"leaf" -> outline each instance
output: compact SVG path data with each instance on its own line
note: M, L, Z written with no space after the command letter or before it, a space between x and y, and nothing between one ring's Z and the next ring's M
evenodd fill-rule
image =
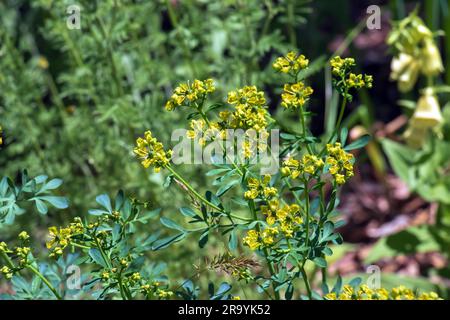
M119 190L115 199L115 210L118 211L120 210L124 202L125 198L124 192L121 190Z
M59 209L63 209L68 208L69 204L68 200L64 197L54 196L40 196L38 199L49 202L50 204Z
M419 227L411 227L390 236L379 239L373 247L364 262L369 264L380 260L381 258L392 257L400 255L407 255L417 253L436 251L440 251L442 249L434 236L432 227L426 226L421 226Z
M104 210L96 209L91 209L87 212L90 214L95 216L99 216L110 213Z
M336 295L340 294L340 293L342 286L343 281L342 280L341 276L339 275L337 278L336 282L332 290L331 291L335 293L336 293Z
M46 183L40 191L40 192L48 190L52 190L56 189L62 185L63 181L64 180L58 179L53 179Z
M350 281L349 280L349 285L353 287L353 288L357 288L362 283L362 279L359 277L357 277L355 278Z
M239 180L233 180L224 185L220 187L216 194L217 197L221 197L224 194L234 186L240 182Z
M333 222L329 221L328 221L324 223L322 235L321 240L322 238L321 242L333 233L334 229L334 225Z
M226 168L225 169L221 168L219 169L215 169L211 170L206 173L206 176L212 176L216 175L230 171L230 169Z
M340 135L340 140L342 145L346 145L345 144L347 140L348 134L348 130L345 126L344 128L342 128Z
M234 228L230 233L229 237L229 241L228 246L231 251L233 251L237 249L238 240L237 238L236 231Z
M211 298L211 300L218 300L220 299L233 288L232 287L229 283L223 282L219 287L216 293Z
M89 248L89 255L92 259L93 261L99 265L104 266L102 267L107 268L107 265L102 256L99 250L95 248L91 248L90 250Z
M395 173L405 182L410 186L410 173L409 175L410 164L405 159L414 159L414 152L409 148L400 144L395 142L388 139L383 139L381 142L383 148Z
M48 208L43 201L42 201L38 199L34 199L36 207L39 212L39 213L43 214L47 214L48 210Z
M293 296L294 291L294 287L291 282L290 282L287 289L286 290L285 295L285 299L287 300L291 300Z
M369 135L364 135L352 143L348 145L343 149L346 151L348 151L365 147L369 142L371 140L371 136Z
M183 232L176 235L157 240L157 241L154 242L151 249L155 251L163 249L169 246L174 243L178 242L182 240L186 237L187 234Z
M313 262L318 266L322 268L326 268L327 267L327 263L325 259L321 257L318 257L314 258Z
M168 228L171 229L182 231L184 231L184 228L178 224L174 221L170 219L165 217L161 217L160 220L161 223Z
M208 241L209 237L209 229L208 229L204 232L203 232L199 239L198 244L200 248L204 248L204 247Z
M197 214L190 208L186 207L182 207L179 209L183 216L191 218L196 216Z
M106 209L110 213L112 213L112 208L110 199L108 195L107 194L103 194L96 197L96 202Z

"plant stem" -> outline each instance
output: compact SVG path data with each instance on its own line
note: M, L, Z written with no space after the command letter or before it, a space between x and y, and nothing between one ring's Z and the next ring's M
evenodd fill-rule
M235 215L231 213L224 212L224 210L215 205L209 201L204 197L197 192L193 187L174 170L171 166L167 165L166 168L181 182L185 185L186 188L200 200L205 204L217 211L221 213L223 213L237 219L239 219L243 221L251 221L251 219L246 218Z
M287 11L288 25L288 29L290 44L293 48L293 49L297 47L297 42L296 35L294 27L294 4L292 0L287 1Z
M300 115L299 115L302 127L302 132L303 138L305 141L306 146L309 153L312 154L312 152L311 148L309 144L306 140L307 131L306 128L306 123L303 108L304 107L300 106L299 111L300 111Z
M308 295L308 296L311 300L312 296L312 293L310 285L308 280L307 275L305 271L304 266L299 266L300 271L302 275L302 277L304 281Z
M15 267L12 261L9 257L5 252L1 251L1 255L5 261L7 265L10 269L14 269Z
M308 183L306 179L304 179L304 186L305 202L305 206L306 226L306 233L305 246L308 247L309 243L309 228L310 212L309 198L309 194Z
M31 265L27 265L27 268L30 270L44 282L47 287L51 290L54 295L58 300L62 300L62 298L57 291L48 280L48 279L43 276L36 268Z
M344 96L343 100L341 104L340 110L337 122L335 127L331 135L327 141L327 145L328 144L332 141L334 137L340 130L341 125L345 111L346 106L348 101L347 98L348 90L346 90L344 94ZM325 145L319 154L319 156L323 155L326 149L326 145Z
M319 204L320 202L320 215L319 228L322 229L324 221L325 215L325 207L324 209L325 197L324 195L323 184L320 189L319 195L320 199ZM327 285L327 266L323 268L321 268L322 280L323 284ZM324 254L322 254L322 258L326 259L325 258Z
M265 246L262 250L272 278L275 274L275 271L273 265L268 258L269 254L268 250ZM253 200L249 200L248 203L250 209L252 213L254 221L258 220L255 207L255 204ZM279 291L276 290L276 284L272 282L273 289L275 297L276 300L280 300L280 296ZM257 232L259 233L261 232L260 225L258 224L257 223L256 228Z

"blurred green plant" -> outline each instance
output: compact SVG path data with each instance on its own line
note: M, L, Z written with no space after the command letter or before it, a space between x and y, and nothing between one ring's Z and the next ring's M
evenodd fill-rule
M397 82L399 90L405 93L409 92L409 97L418 83L422 88L417 90L420 96L417 102L407 99L399 101L409 119L407 128L400 139L404 141L395 141L386 138L381 141L382 146L394 172L407 184L411 191L415 192L429 202L435 202L439 204L435 224L418 227L414 226L379 240L372 250L368 262L372 262L384 257L391 257L395 255L437 251L443 254L448 259L449 255L450 239L450 179L449 171L450 167L450 106L448 102L441 112L438 95L442 95L442 101L446 94L450 92L450 87L444 85L441 81L441 75L445 71L437 42L435 37L444 33L438 32L433 33L419 16L417 9L403 19L393 24L393 28L387 40L395 55L391 67L392 71L391 78ZM420 81L420 75L425 77L424 81Z
M74 2L41 0L31 2L7 0L0 4L0 83L2 87L0 95L0 119L6 134L0 164L8 176L25 167L31 172L45 171L48 175L64 177L69 186L67 192L73 195L73 211L87 209L83 197L93 197L100 192L122 188L139 191L141 195L162 203L174 198L162 194L157 197L159 181L140 178L142 174L129 159L131 152L129 144L137 132L149 127L157 129L167 141L171 131L179 125L180 117L169 117L161 111L172 84L179 79L212 76L222 83L224 90L216 93L223 96L228 89L252 82L261 86L278 81L271 72L266 71L274 51L286 51L292 44L283 37L284 28L293 28L304 22L309 10L307 1L296 2L290 1L156 1L137 2L127 0L79 1L81 30L70 30L65 23L69 16L66 9Z

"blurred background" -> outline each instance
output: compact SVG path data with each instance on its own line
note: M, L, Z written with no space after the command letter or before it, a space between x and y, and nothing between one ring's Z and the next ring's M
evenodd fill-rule
M448 299L450 280L448 261L450 242L450 99L450 25L449 0L408 1L404 0L377 1L345 0L326 1L290 0L171 0L167 1L109 0L99 1L3 0L0 4L0 121L3 137L0 152L0 176L15 177L19 170L26 169L32 177L41 174L65 180L59 192L70 199L70 208L62 211L51 211L45 216L23 214L14 225L0 228L0 240L6 241L24 225L32 224L35 235L44 237L47 226L67 222L75 216L86 215L89 208L95 207L95 197L103 192L113 195L120 189L156 208L163 208L162 214L182 221L176 209L187 204L183 192L173 186L164 189L165 173L154 174L141 168L131 153L136 136L150 128L166 144L173 129L187 127L186 115L181 112L165 113L164 104L175 85L188 80L214 78L217 88L215 99L223 101L228 91L249 84L256 85L267 93L270 111L287 129L295 128L296 117L282 112L279 103L281 77L273 72L271 65L276 57L292 50L306 55L311 60L308 81L315 91L308 108L314 113L309 126L315 135L331 133L336 117L338 98L333 93L327 59L336 54L355 57L360 71L374 76L374 88L369 91L362 90L350 105L345 116L352 140L368 132L374 138L357 157L356 175L342 192L340 209L347 223L341 230L345 244L336 249L331 261L331 272L348 278L365 273L368 265L376 265L382 270L382 284L387 287L401 284L427 291L433 290ZM415 9L433 35L433 40L442 57L443 70L432 77L432 85L439 89L436 96L439 112L428 105L427 125L432 124L433 134L412 132L421 141L412 140L407 128L418 128L417 103L423 94L422 89L430 85L430 77L420 77L405 94L392 78L391 60L400 53L397 47L386 43L394 22L405 18ZM186 278L194 272L193 265L224 248L213 240L206 250L199 251L197 243L185 242L162 252L151 253L150 259L167 262L169 276L176 279ZM187 166L180 169L199 190L207 188L206 166ZM80 29L70 29L67 25L69 5L80 6ZM379 29L367 28L368 8L372 4L380 8ZM158 223L141 232L150 234L158 229ZM208 277L219 278L225 275L212 273Z

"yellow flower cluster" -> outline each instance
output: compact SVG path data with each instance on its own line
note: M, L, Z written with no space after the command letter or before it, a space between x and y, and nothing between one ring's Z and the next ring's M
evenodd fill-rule
M389 292L386 288L375 289L371 289L366 285L362 285L357 291L352 287L348 285L345 285L341 293L337 296L335 292L324 295L325 300L441 300L435 292L423 293L419 295L414 293L411 289L401 286L394 288Z
M222 111L219 115L222 121L221 125L225 128L249 130L247 129L253 129L258 132L266 128L268 121L267 122L268 113L265 106L266 100L264 96L264 92L260 91L254 86L246 86L236 91L232 91L228 93L228 98L227 100L229 104L234 105L235 109L233 112L227 111Z
M172 155L172 150L165 151L163 144L153 137L151 131L146 131L143 138L139 137L136 141L136 146L134 149L134 153L141 159L141 163L145 169L153 166L155 172L159 172L161 168L169 164L170 159Z
M211 141L220 136L222 136L223 132L224 132L221 127L217 122L211 122L207 124L203 119L196 120L194 118L190 123L191 130L187 130L187 137L190 139L197 139L200 145L205 146L208 141Z
M195 80L191 83L183 83L176 87L172 95L165 105L166 110L170 111L174 110L177 106L189 106L194 103L205 98L206 95L215 91L214 83L212 79L208 79L203 81L199 80Z
M256 199L259 196L265 199L269 199L277 195L278 189L269 186L271 179L271 175L265 175L262 180L255 178L248 178L248 190L244 194L245 199L250 200Z
M359 74L357 75L353 73L350 73L348 78L346 81L348 88L354 88L359 89L364 87L371 88L372 86L373 81L373 77L370 75L365 75Z
M331 66L333 75L337 76L340 79L335 83L339 86L349 89L353 88L358 89L365 87L368 88L372 88L373 82L373 78L371 75L361 74L355 74L349 71L356 65L354 58L344 58L344 59L339 56L334 56L330 61Z
M148 283L141 285L140 289L141 293L147 296L148 297L152 296L156 296L161 299L166 299L171 297L174 293L171 291L166 290L162 288L161 287L161 283L157 282L151 282L153 283Z
M337 184L341 185L345 183L347 179L354 175L353 169L354 157L351 153L348 153L342 148L340 143L336 143L333 145L328 143L326 147L327 151L327 155L325 163L329 168L328 170L333 177Z
M287 205L281 205L277 197L278 190L270 185L271 175L265 175L262 180L254 178L248 179L248 191L245 192L244 197L248 200L253 200L259 197L267 203L260 207L262 214L266 217L266 221L269 226L260 231L256 230L250 230L242 241L252 250L256 250L262 247L272 246L276 240L276 236L282 234L288 238L292 237L294 233L303 222L300 213L300 208L297 204Z
M412 11L410 15L397 23L395 23L387 39L387 43L397 51L397 54L392 61L390 79L397 81L398 89L402 92L408 92L413 88L417 81L420 73L428 77L436 76L444 71L444 67L441 55L433 33L425 24L422 19L418 16L416 11Z
M269 201L267 205L261 205L261 211L266 217L266 221L270 226L275 225L277 222L279 230L283 233L285 237L290 238L298 227L300 225L304 222L300 214L300 208L297 204L287 205L280 206L278 199L274 199Z
M356 59L350 58L346 58L344 59L339 56L335 56L330 60L330 64L332 68L332 73L335 75L339 75L345 72L351 68L352 67L356 65L355 60Z
M283 176L289 176L293 179L295 179L299 176L303 174L308 174L313 175L319 170L323 168L324 164L323 160L314 155L307 154L302 157L301 161L291 158L288 159L283 162L283 167L281 170Z
M277 228L273 227L268 227L260 232L256 230L249 230L247 234L243 239L243 243L248 246L252 250L256 250L262 247L267 247L273 245L275 241L275 237L279 232Z
M0 271L6 279L11 279L13 276L13 270L12 270L8 267L6 266L2 266L4 267L0 268Z
M287 73L291 72L298 75L298 72L307 67L309 63L309 61L304 55L300 55L294 52L290 52L283 56L277 58L273 64L273 68L278 71L283 73Z
M311 87L307 86L302 82L298 82L293 84L284 84L284 90L282 94L282 101L281 105L285 108L290 108L295 109L303 106L309 99L313 92L313 90Z
M63 227L58 228L55 226L49 227L49 236L50 240L46 244L47 248L52 250L49 256L55 258L62 255L64 249L70 244L72 236L83 234L85 229L80 217L76 217L73 223L70 223L68 227L62 228Z
M5 256L9 258L7 254L15 254L15 256L18 260L18 264L14 268L7 266L0 266L0 272L6 279L10 279L13 277L14 273L26 267L28 260L28 256L31 252L31 248L27 245L30 237L26 231L19 232L18 238L21 242L21 246L17 246L12 250L10 250L5 242L0 242L0 253Z

